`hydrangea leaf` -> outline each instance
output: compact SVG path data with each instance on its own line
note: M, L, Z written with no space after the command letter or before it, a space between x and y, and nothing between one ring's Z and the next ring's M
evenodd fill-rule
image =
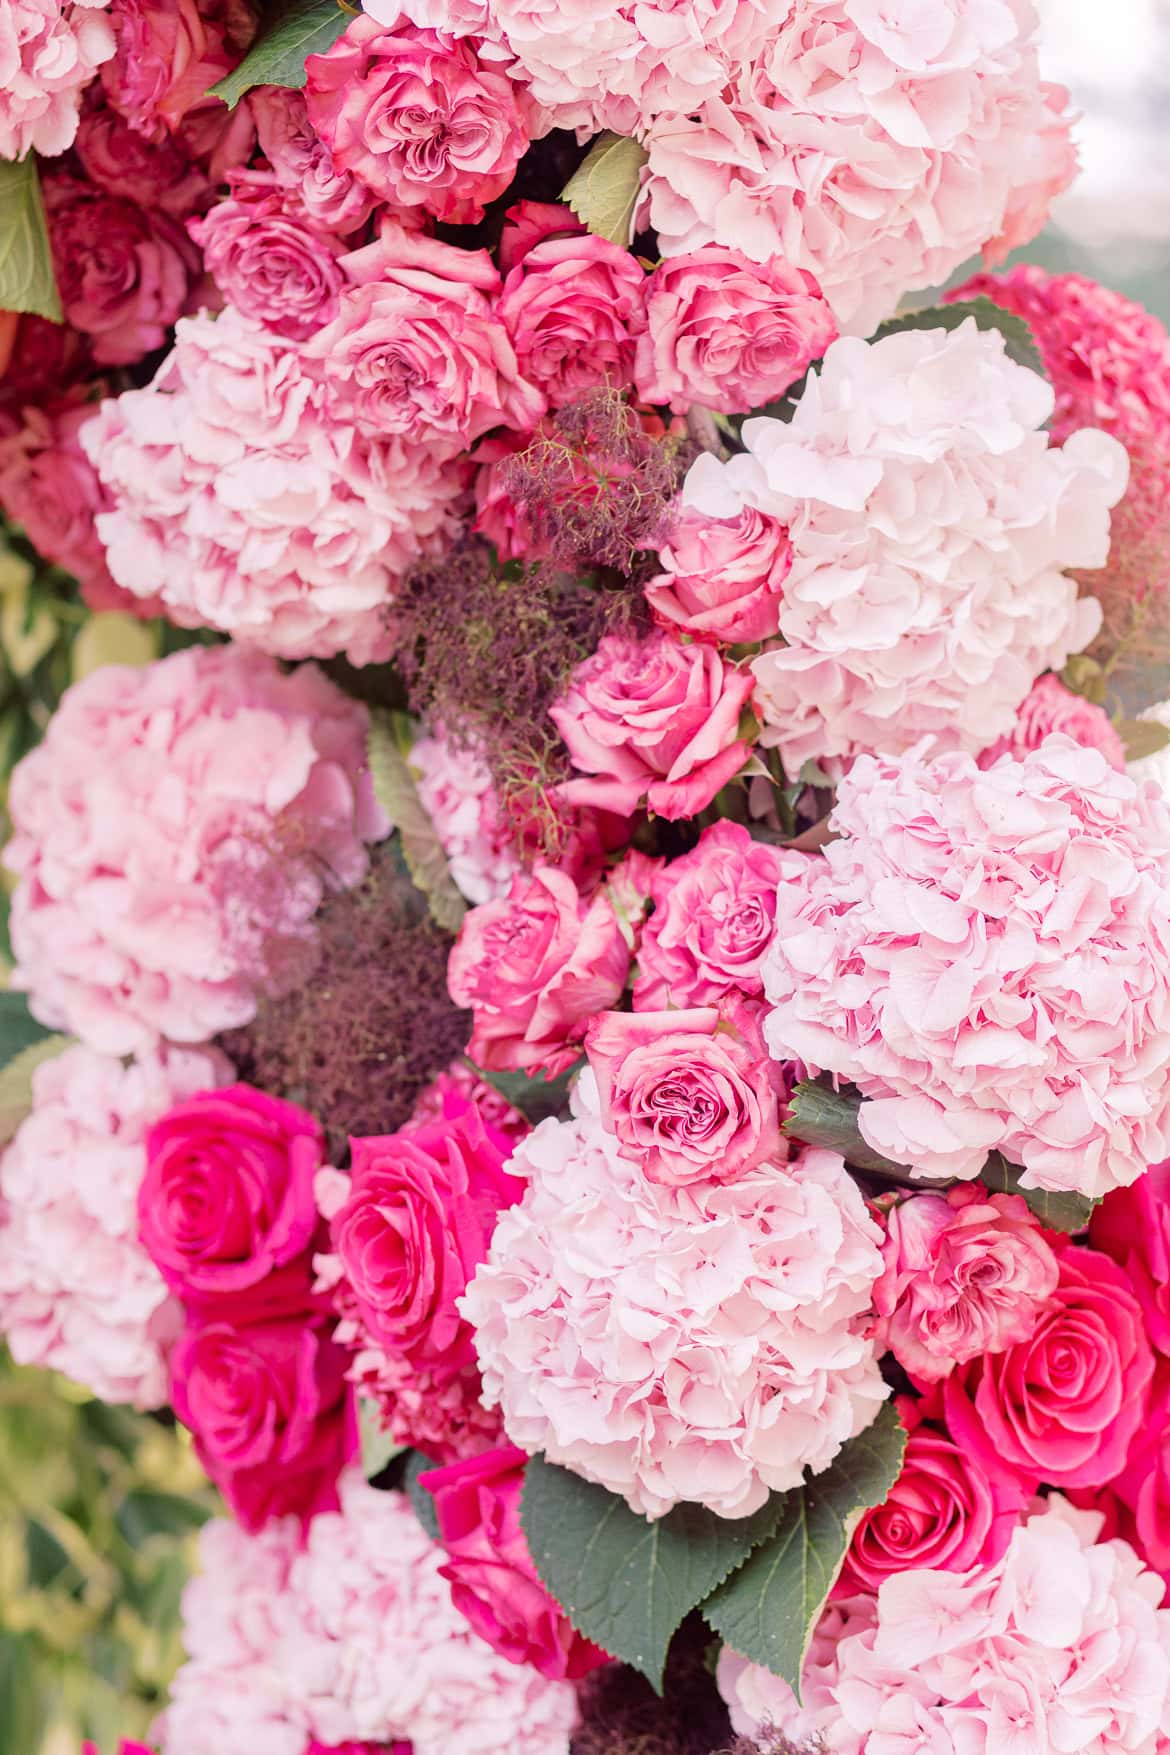
M597 137L586 157L565 186L561 196L590 232L623 247L630 243L634 214L638 199L641 170L649 158L645 148L636 140L607 132Z
M403 1480L403 1485L418 1520L431 1538L438 1541L440 1534L436 1508L433 1496L419 1481L419 1475L439 1466L419 1451L411 1451L407 1457Z
M376 712L371 717L368 745L368 759L375 795L398 832L402 854L413 883L425 897L433 919L447 931L456 932L468 908L454 881L437 832L422 804L395 725L395 716Z
M784 1509L784 1496L773 1496L760 1511L744 1519L728 1520L699 1505L681 1505L654 1523L636 1514L617 1496L536 1455L527 1466L520 1515L535 1569L576 1628L609 1654L639 1670L660 1693L670 1640L687 1615L773 1532Z
M1170 728L1155 720L1134 719L1120 721L1115 728L1123 742L1127 761L1136 761L1160 752L1170 744Z
M306 84L305 62L309 55L327 52L357 13L337 0L294 0L279 9L237 68L210 88L208 94L222 98L232 110L249 89L264 84L300 89Z
M846 1444L831 1468L781 1498L781 1516L775 1532L701 1607L711 1627L739 1653L785 1679L799 1695L801 1673L812 1634L845 1557L854 1529L865 1511L884 1502L901 1469L907 1434L893 1405L887 1402L870 1428Z
M56 283L36 159L31 153L19 161L0 161L0 311L31 313L60 324L64 316Z
M45 1040L52 1034L31 1015L25 994L6 990L0 992L0 1068L4 1068L26 1049Z
M1041 1223L1050 1229L1071 1233L1082 1232L1089 1223L1096 1202L1088 1197L1072 1192L1025 1188L1020 1185L1022 1169L1003 1158L1001 1154L992 1152L980 1174L980 1181L992 1192L1015 1194L1021 1196Z
M72 1044L70 1038L62 1035L47 1035L16 1053L0 1071L0 1146L7 1144L31 1111L33 1095L32 1082L33 1074L42 1063L57 1056Z
M521 1072L487 1071L469 1060L468 1064L479 1078L489 1085L534 1125L550 1116L560 1115L567 1108L570 1086L584 1064L583 1058L551 1080Z
M872 338L875 342L894 334L910 330L955 330L972 317L980 330L996 330L1004 337L1006 352L1010 360L1048 379L1043 359L1030 327L1024 319L998 306L990 298L980 297L975 299L941 306L930 306L900 315L881 325Z

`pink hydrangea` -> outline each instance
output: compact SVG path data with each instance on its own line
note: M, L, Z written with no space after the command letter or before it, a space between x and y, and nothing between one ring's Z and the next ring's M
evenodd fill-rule
M114 35L104 9L110 0L9 0L0 13L0 159L20 159L32 150L42 155L58 155L72 145L77 131L81 93L115 51Z
M434 552L453 532L465 475L461 464L437 459L428 448L360 434L348 403L332 394L322 372L297 345L228 308L215 320L206 314L179 323L175 344L150 385L105 400L85 430L84 445L113 504L97 523L116 582L140 596L161 595L170 619L183 626L212 626L282 657L329 656L342 651L357 665L384 660L393 647L384 612L397 580L420 554Z
M691 468L683 500L714 517L733 517L748 505L787 526L793 555L777 617L784 643L753 663L763 742L779 748L787 771L795 775L806 759L907 748L927 731L974 751L1009 732L1035 678L1087 645L1100 625L1100 610L1061 569L1102 566L1109 550L1109 511L1125 490L1128 459L1118 442L1095 430L1081 431L1057 449L1042 429L1054 403L1046 380L1009 359L1001 336L967 321L957 330L902 331L870 345L850 338L833 344L788 423L764 417L744 424L746 452L723 464L707 453Z
M509 1440L604 1485L651 1518L682 1502L699 1502L725 1517L738 1518L831 1463L843 1443L870 1424L886 1394L869 1334L872 1288L881 1268L880 1235L839 1156L814 1149L785 1165L765 1164L730 1183L673 1188L650 1183L602 1125L592 1072L577 1081L571 1121L546 1120L516 1149L510 1168L529 1179L523 1201L500 1216L489 1252L460 1304L474 1328L487 1401L500 1403Z
M988 771L958 752L932 757L926 743L898 761L859 757L841 784L832 823L839 836L779 891L776 935L764 961L765 990L774 1008L766 1029L773 1053L851 1079L868 1100L860 1109L861 1130L873 1148L925 1175L976 1177L993 1147L1024 1168L1023 1185L1099 1196L1140 1176L1148 1164L1170 1156L1170 809L1156 789L1117 773L1099 753L1057 735L1019 761L1004 756Z
M15 832L3 857L18 880L10 917L17 976L38 1018L112 1054L130 1052L164 1038L195 1043L251 1020L260 983L279 985L285 951L313 945L312 918L327 889L358 883L368 867L365 844L388 830L365 771L366 713L311 666L285 675L274 662L238 647L192 647L141 669L105 666L66 692L41 744L13 771L8 801Z
M816 278L842 328L864 335L892 313L906 290L944 282L958 265L982 248L997 257L1029 239L1043 225L1049 203L1076 171L1063 90L1041 83L1037 69L1035 12L1028 0L1007 0L973 10L967 0L927 0L893 11L876 0L791 0L756 59L702 99L651 119L644 135L649 154L645 212L668 258L716 242L763 262L776 255Z
M374 1491L354 1472L341 1482L341 1510L314 1518L301 1552L296 1527L281 1523L253 1538L222 1519L208 1524L200 1537L203 1569L184 1592L184 1638L190 1657L177 1676L162 1731L163 1755L215 1755L244 1746L261 1755L302 1755L313 1740L327 1748L409 1741L420 1755L567 1755L577 1710L574 1687L498 1657L470 1628L452 1602L450 1587L440 1573L444 1551L425 1534L402 1494Z
M1021 705L1015 725L1010 732L981 752L978 759L980 767L989 767L1004 753L1020 758L1030 750L1039 747L1050 734L1060 733L1087 747L1099 750L1114 767L1123 771L1126 767L1125 746L1119 733L1102 707L1071 691L1054 674L1046 673L1037 680Z
M719 1663L718 1682L737 1730L750 1735L768 1726L799 1743L820 1738L833 1755L944 1755L1077 1750L1078 1755L1157 1755L1170 1739L1170 1609L1159 1608L1164 1588L1124 1540L1097 1540L1103 1519L1099 1513L1077 1511L1058 1496L1038 1504L996 1565L961 1573L927 1569L907 1571L884 1581L876 1598L861 1595L830 1607L821 1618L804 1665L801 1705L787 1683L725 1647Z
M410 751L410 764L416 775L420 800L436 831L456 885L469 902L477 905L506 896L514 875L522 869L514 829L504 816L486 764L474 750L455 746L438 731L418 738Z
M149 1125L176 1101L224 1082L230 1071L223 1057L213 1052L173 1049L126 1063L78 1045L43 1063L33 1074L33 1107L0 1160L0 1328L16 1361L61 1371L103 1399L152 1409L167 1401L167 1357L181 1326L181 1311L137 1236L136 1197L146 1166L145 1138Z
M293 340L305 340L335 318L344 275L338 261L345 247L340 237L315 223L295 191L285 188L271 171L237 169L229 174L229 193L202 218L189 224L190 234L203 251L204 264L225 300L244 315Z

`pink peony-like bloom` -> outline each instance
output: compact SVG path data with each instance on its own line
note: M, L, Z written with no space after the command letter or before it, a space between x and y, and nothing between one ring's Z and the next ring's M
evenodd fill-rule
M116 52L103 68L102 83L108 100L138 132L156 141L177 130L194 113L213 111L218 130L226 120L222 99L207 97L210 87L234 69L255 35L256 19L248 0L111 0Z
M572 1121L545 1120L516 1150L510 1168L529 1179L523 1201L500 1216L489 1251L460 1304L473 1329L488 1402L501 1404L508 1440L601 1484L653 1519L680 1502L698 1502L731 1519L762 1506L770 1490L784 1491L829 1466L842 1444L872 1423L886 1394L870 1336L872 1286L881 1270L880 1234L839 1156L808 1150L785 1165L765 1164L729 1183L702 1182L679 1188L650 1183L602 1124L592 1071L585 1070L574 1088Z
M1099 750L1116 770L1125 771L1126 755L1123 740L1103 708L1070 690L1053 674L1047 673L1038 679L1021 705L1013 730L978 754L980 768L990 767L1004 753L1019 758L1042 744L1047 736L1057 732L1086 747Z
M660 262L645 289L646 325L638 340L634 379L639 397L648 404L667 404L680 413L695 403L727 414L744 413L780 398L837 337L836 323L812 276L776 256L758 266L740 250L713 244Z
M245 100L254 118L259 144L271 172L282 187L294 193L313 223L331 233L348 236L364 225L377 203L374 194L348 171L341 168L309 122L304 94L301 90L265 85L251 89Z
M183 626L211 626L285 658L345 654L356 665L385 660L393 649L385 611L398 579L421 554L433 552L455 531L464 465L437 458L428 448L362 436L348 404L332 395L322 373L300 347L227 308L217 319L205 314L179 323L174 347L150 385L105 400L85 430L84 445L112 502L97 524L116 582L141 597L160 593L170 619Z
M1056 736L1018 762L1005 756L986 772L958 752L932 757L926 745L894 761L859 756L839 787L832 823L840 837L779 890L776 935L764 961L765 990L775 1008L765 1030L774 1055L853 1080L864 1096L858 1123L873 1148L924 1175L976 1178L993 1147L1024 1168L1023 1185L1097 1196L1132 1182L1170 1151L1170 806L1154 789L1115 772L1101 753Z
M1100 1540L1101 1514L1074 1510L1062 1497L1037 1503L996 1564L964 1573L918 1568L885 1579L876 1598L865 1595L829 1605L814 1632L802 1676L802 1704L785 1681L724 1647L717 1679L737 1731L751 1736L766 1730L843 1755L999 1755L1078 1750L1079 1755L1161 1755L1170 1711L1170 1609L1159 1608L1164 1588L1124 1540Z
M0 13L0 160L22 159L30 151L51 157L70 148L76 135L82 91L115 50L114 34L104 8L110 0L9 0Z
M157 140L142 135L105 101L99 86L93 88L82 113L74 149L88 183L146 208L159 209L181 221L210 204L214 197L214 188L181 139L168 134Z
M659 559L664 570L645 585L646 599L657 621L664 626L674 625L695 636L712 638L729 643L760 641L778 633L781 598L793 557L786 529L775 519L746 506L729 519L712 518L692 508L683 508L674 516Z
M567 871L540 863L529 872L517 872L506 896L479 906L465 916L448 963L448 987L454 1004L473 1010L474 1025L468 1053L477 1064L489 1070L517 1070L555 1077L578 1060L587 1025L597 1013L617 1004L625 985L630 963L630 947L609 891L603 887L587 900Z
M345 247L342 239L313 222L294 191L286 189L270 171L236 169L228 175L229 194L200 219L191 223L189 233L204 252L204 264L224 298L244 316L266 325L275 332L299 341L312 336L335 318L344 277L339 261Z
M978 330L972 318L957 330L904 331L871 344L849 339L834 344L802 394L790 423L763 417L744 424L745 453L724 464L708 453L696 462L684 483L683 500L713 517L731 518L749 506L787 527L792 554L777 620L784 643L755 659L756 708L764 723L761 742L779 747L787 771L796 774L805 760L907 748L927 731L974 752L1013 729L1018 709L1041 671L1058 668L1095 635L1101 620L1095 599L1081 599L1062 567L1100 567L1108 554L1109 510L1124 493L1128 462L1117 441L1089 429L1055 449L1042 429L1054 401L1045 379L1010 360L999 332Z
M388 832L365 769L366 712L311 666L285 676L274 662L235 646L190 648L141 669L105 666L66 691L41 744L14 769L7 800L15 831L3 854L17 880L10 919L18 986L28 992L36 1017L110 1053L127 1053L165 1039L199 1042L251 1020L260 984L277 983L281 951L314 944L313 915L328 890L358 884L368 867L365 844Z
M576 1631L558 1603L542 1585L532 1562L521 1523L520 1504L528 1458L523 1450L503 1446L419 1476L419 1484L433 1496L439 1532L448 1556L440 1573L451 1585L453 1604L491 1648L513 1663L528 1664L547 1678L576 1680L608 1660L605 1654Z
M496 254L501 274L506 275L538 244L548 239L583 235L587 229L570 207L563 203L547 203L522 199L506 211Z
M554 409L575 401L600 384L622 389L632 382L637 339L645 324L643 269L628 251L590 232L548 236L528 249L508 274L496 309L514 345L521 372L542 391Z
M565 693L549 711L581 776L562 785L566 800L628 815L644 800L650 812L671 820L697 815L746 762L751 744L738 730L753 687L751 674L728 663L707 643L688 644L661 630L643 638L614 634L604 637L596 653L576 667Z
M167 1356L181 1326L182 1313L135 1234L135 1200L146 1165L145 1139L149 1124L172 1103L230 1076L226 1061L216 1052L172 1049L127 1063L75 1046L38 1067L33 1075L33 1107L0 1160L0 1326L14 1360L63 1372L105 1400L153 1409L167 1401Z
M306 98L309 120L341 168L352 173L393 209L420 208L434 219L461 224L481 220L485 205L506 190L530 140L526 113L518 89L504 73L480 60L471 43L413 26L402 16L384 28L366 13L357 15L327 53L308 56Z
M468 902L478 905L507 896L512 880L521 869L515 831L502 812L488 768L474 750L455 746L438 731L418 738L410 750L410 765L417 778L418 795L438 837L455 883Z
M1170 1358L1170 1159L1153 1165L1127 1188L1111 1191L1093 1212L1089 1232L1094 1247L1107 1253L1125 1269L1140 1304L1150 1342L1165 1357Z
M889 1211L883 1248L885 1270L874 1291L874 1305L880 1317L879 1339L916 1380L939 1381L959 1366L1029 1339L1057 1285L1058 1261L1022 1197L984 1192L980 1187L965 1183L942 1194L924 1193L908 1197Z

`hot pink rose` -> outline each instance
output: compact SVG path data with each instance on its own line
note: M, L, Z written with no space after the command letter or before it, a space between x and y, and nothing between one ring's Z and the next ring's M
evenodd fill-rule
M1170 1159L1152 1167L1129 1187L1110 1192L1095 1210L1089 1227L1093 1246L1109 1255L1125 1269L1141 1308L1149 1340L1162 1355L1170 1357Z
M119 1744L115 1755L154 1755L153 1751L146 1745L141 1743L123 1739ZM89 1740L82 1744L81 1755L100 1755L97 1745Z
M227 113L221 99L206 99L207 90L237 65L256 31L255 16L246 0L112 0L110 15L117 45L115 56L102 68L102 83L110 103L139 131L151 139L161 139L167 130L175 131L193 108L216 111L218 127L227 123Z
M580 236L587 230L570 207L564 204L522 200L507 210L497 251L497 257L501 273L506 275L538 244L551 237Z
M630 815L644 799L651 812L671 820L697 815L746 762L751 744L739 733L740 719L753 691L752 675L729 664L707 643L686 644L663 631L641 639L617 634L605 636L595 653L575 669L566 692L550 710L576 768L593 778L575 778L561 788L568 800Z
M440 1535L449 1557L440 1570L451 1586L453 1602L481 1638L510 1662L529 1664L547 1678L576 1680L606 1661L606 1654L580 1635L540 1581L531 1559L521 1524L520 1506L528 1455L520 1448L502 1447L421 1475L420 1484L433 1494Z
M1001 1558L1024 1511L1026 1495L1018 1482L999 1473L992 1475L943 1431L923 1422L918 1404L910 1397L898 1398L899 1413L910 1434L900 1475L883 1504L862 1515L832 1595L845 1598L861 1592L876 1593L886 1579L908 1571L928 1568L956 1572L993 1564Z
M955 1440L990 1472L1006 1471L1026 1485L1091 1486L1109 1483L1124 1467L1132 1440L1144 1423L1154 1361L1132 1285L1124 1271L1095 1250L1059 1243L1059 1282L1030 1337L998 1353L974 1360L946 1379L942 1392L947 1426Z
M177 1106L151 1129L147 1139L147 1168L138 1197L139 1237L168 1284L187 1305L232 1322L305 1310L310 1302L311 1250L318 1224L313 1182L324 1152L322 1128L306 1110L239 1083L219 1091L202 1093Z
M1050 734L1062 733L1081 745L1099 750L1117 770L1125 771L1126 753L1123 740L1104 709L1070 690L1053 673L1045 673L1036 681L1020 706L1017 721L1011 732L999 738L978 756L978 766L985 770L1006 753L1020 760L1029 750L1038 749Z
M1134 1437L1124 1469L1108 1486L1122 1508L1122 1534L1133 1540L1150 1565L1170 1581L1170 1367L1160 1360L1156 1373L1145 1427Z
M229 194L204 217L189 224L190 235L203 250L205 266L225 300L243 314L292 339L305 340L334 319L344 278L339 262L345 247L341 238L314 224L295 192L284 188L270 171L237 169L229 174Z
M468 1054L486 1069L540 1071L553 1078L577 1060L587 1024L596 1013L616 1004L625 986L631 951L610 897L603 888L587 901L567 871L540 864L513 877L508 895L471 910L464 919L448 965L448 986L453 1001L474 1011L474 1027Z
M778 399L837 338L836 322L813 277L776 255L757 265L737 249L712 244L659 263L646 287L646 327L638 341L634 375L639 397L654 405L666 404L681 412L694 403L728 414L746 413Z
M274 86L253 88L246 99L255 122L260 148L269 163L269 168L282 186L296 192L313 222L325 230L346 236L364 225L376 203L375 196L363 183L336 163L331 152L309 123L303 91Z
M732 1008L702 1007L656 1012L606 1013L595 1019L586 1037L587 1055L596 1075L603 1123L651 1182L674 1186L703 1181L728 1182L767 1159L786 1155L779 1129L778 1095L773 1068L746 1003Z
M567 236L549 236L529 249L507 275L497 311L510 333L523 374L541 388L554 408L570 403L597 385L627 386L631 382L636 341L644 323L644 272L630 252L590 232Z
M777 633L783 586L793 562L787 530L775 519L746 506L733 519L714 519L692 508L683 509L673 520L666 545L659 551L663 571L645 585L645 595L657 621L665 625L673 624L696 636L707 636L729 643L761 641Z
M941 1194L924 1193L911 1196L889 1211L883 1253L885 1268L874 1294L882 1341L916 1379L932 1382L947 1377L956 1366L1029 1340L1058 1282L1058 1261L1022 1197L987 1193L978 1184L965 1184Z
M306 98L310 121L341 167L359 177L379 198L399 208L422 208L439 221L475 224L486 205L506 189L530 140L518 89L503 73L481 63L469 39L453 40L433 30L417 29L403 18L392 30L384 29L367 14L358 14L326 54L308 56Z

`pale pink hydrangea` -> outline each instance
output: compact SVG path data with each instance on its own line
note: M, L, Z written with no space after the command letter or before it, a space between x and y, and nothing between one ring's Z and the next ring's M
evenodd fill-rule
M69 149L76 136L82 92L101 66L115 54L115 37L104 10L110 0L6 0L0 11L0 159L19 159L32 150L43 155L57 155Z
M182 1324L182 1313L137 1237L137 1193L146 1168L145 1137L148 1127L176 1103L231 1076L226 1059L214 1052L172 1049L128 1064L76 1045L42 1064L33 1074L33 1107L0 1160L0 1327L15 1361L56 1370L84 1385L103 1400L153 1409L167 1401L167 1356Z
M724 87L650 120L644 134L649 157L645 212L667 257L717 242L762 262L775 254L816 277L842 329L865 335L894 311L903 292L941 282L980 248L997 257L1034 236L1044 223L1049 203L1076 172L1064 91L1039 80L1032 0L920 0L894 9L878 0L787 0L763 50Z
M150 385L105 400L84 430L84 445L113 503L96 521L116 582L140 596L161 595L168 617L181 626L211 626L283 658L345 654L357 665L386 660L393 648L384 612L400 576L420 554L433 552L454 532L466 468L436 458L426 446L361 434L345 394L337 392L302 347L228 308L216 319L205 313L178 323L175 344Z
M881 1271L880 1235L839 1156L813 1149L781 1166L762 1165L731 1183L669 1187L651 1183L602 1125L593 1074L586 1070L577 1083L572 1121L547 1120L515 1150L508 1171L530 1178L524 1199L500 1215L486 1260L459 1305L474 1327L487 1402L500 1402L509 1439L600 1483L652 1518L687 1500L734 1519L758 1509L770 1490L787 1490L830 1464L842 1445L872 1422L886 1394L869 1334L872 1287Z
M285 676L273 661L240 647L192 647L142 669L105 666L67 691L40 745L15 768L7 800L15 831L3 858L18 880L12 902L11 931L17 966L13 984L27 991L35 1016L111 1054L140 1050L162 1038L197 1043L252 1019L259 985L278 981L285 953L312 948L314 913L328 890L358 883L367 869L366 843L388 832L365 768L366 712L310 665Z
M211 1522L200 1537L205 1570L188 1585L184 1598L185 1641L191 1657L176 1678L162 1733L163 1755L218 1755L246 1747L250 1755L303 1755L307 1743L335 1746L409 1740L416 1755L567 1755L577 1710L574 1688L498 1657L453 1606L449 1584L439 1575L445 1552L426 1535L403 1495L373 1490L354 1472L341 1481L341 1510L314 1518L302 1549L297 1526L283 1522L251 1537L227 1521Z
M1109 511L1126 489L1127 457L1121 444L1091 428L1052 448L1043 426L1054 405L1046 380L1009 359L999 333L978 330L972 318L955 331L907 331L870 344L851 338L833 344L788 423L764 417L744 423L746 452L723 464L707 453L691 468L683 501L714 517L731 518L750 506L787 526L792 557L777 615L783 644L753 662L763 743L779 747L786 769L795 775L806 759L906 749L927 731L972 751L1009 732L1035 678L1087 645L1100 625L1100 608L1060 569L1100 567L1109 552Z
M1160 1755L1170 1746L1170 1609L1160 1607L1164 1586L1124 1540L1100 1541L1103 1518L1056 1497L1036 1503L1032 1516L1016 1530L1001 1561L963 1573L917 1568L885 1580L876 1598L862 1595L832 1605L821 1618L803 1669L801 1704L786 1682L725 1647L719 1661L718 1682L736 1730L749 1736L767 1726L801 1744L819 1739L834 1755L1062 1755Z
M474 750L455 746L438 730L415 741L410 754L410 765L416 771L419 796L439 838L456 885L467 900L476 905L505 896L521 864L514 834L503 814L487 766Z
M993 1147L1024 1168L1023 1185L1099 1197L1170 1155L1170 807L1157 791L1115 771L1102 754L1055 735L1019 762L1007 756L985 771L964 753L931 754L927 743L896 761L860 756L840 785L831 824L839 835L778 891L776 932L763 963L765 990L774 1007L765 1032L774 1055L853 1080L865 1098L858 1121L873 1148L925 1175L975 1178Z

